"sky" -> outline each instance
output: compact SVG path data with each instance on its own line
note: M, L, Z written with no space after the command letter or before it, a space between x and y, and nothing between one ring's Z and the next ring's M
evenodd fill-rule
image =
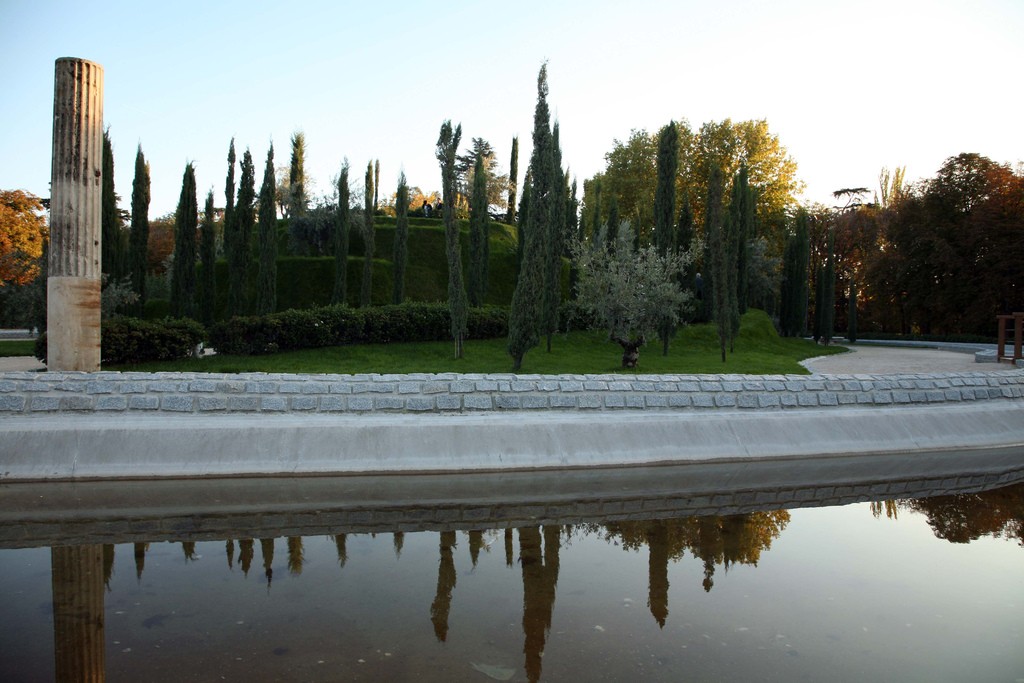
M382 196L392 193L403 169L410 184L427 191L440 189L440 171L434 153L439 127L446 118L463 126L463 149L477 136L493 144L503 173L508 170L512 136L520 136L520 183L528 163L538 69L548 61L549 106L559 122L564 162L581 182L604 169L604 155L635 128L656 131L671 120L687 119L695 129L705 121L764 119L797 164L805 202L832 203L832 190L860 186L876 189L881 168L905 166L908 181L933 176L945 158L971 151L1011 165L1024 160L1021 72L1024 67L1024 3L1020 0L865 0L850 4L829 0L606 2L356 2L151 2L0 0L0 64L9 81L0 98L0 189L19 189L49 197L54 61L61 57L84 58L104 66L104 118L114 145L115 189L129 209L136 148L140 145L152 169L151 219L175 211L186 163L194 162L200 203L211 188L223 207L228 145L233 137L239 154L251 149L259 183L271 142L277 167L289 163L291 134L302 130L306 140L306 170L314 196L329 195L343 160L350 161L353 185L361 188L367 162L380 159Z

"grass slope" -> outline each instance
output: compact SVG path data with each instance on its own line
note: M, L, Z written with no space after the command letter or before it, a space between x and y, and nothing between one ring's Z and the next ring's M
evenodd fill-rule
M662 356L657 342L642 349L639 366L634 372L621 369L621 348L608 340L605 332L576 332L557 336L550 354L540 346L529 352L524 359L522 373L534 374L634 373L639 374L809 374L798 362L806 358L845 351L840 347L821 347L807 340L778 337L766 313L752 310L744 316L735 351L724 365L720 359L717 337L711 324L683 327L673 342L668 356ZM219 355L173 362L152 363L111 369L154 371L178 371L224 373L246 372L359 374L364 373L502 373L511 371L512 363L506 349L506 339L467 341L464 359L455 360L453 343L446 342L342 346L282 353L264 356L237 356Z

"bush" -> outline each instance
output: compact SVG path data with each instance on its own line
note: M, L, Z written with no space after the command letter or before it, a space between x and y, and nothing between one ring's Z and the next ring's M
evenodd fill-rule
M212 326L209 333L209 342L220 354L255 355L287 350L351 344L378 344L409 342L442 341L450 338L450 319L447 304L407 303L403 304L356 309L343 306L328 306L309 309L295 309L262 316L236 317ZM470 310L468 323L470 339L496 338L508 334L507 310L493 306Z
M166 319L158 321L149 321L127 317L121 317L101 322L101 364L134 364L148 361L181 359L189 356L204 337L204 328L198 323L189 319ZM46 363L47 339L45 333L36 339L35 356Z

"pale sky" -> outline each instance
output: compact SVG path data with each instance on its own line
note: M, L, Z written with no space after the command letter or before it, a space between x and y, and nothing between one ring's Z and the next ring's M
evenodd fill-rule
M1020 0L863 0L853 3L824 0L626 2L380 2L150 2L0 0L0 66L9 82L0 101L0 189L21 189L49 197L54 60L64 56L88 59L105 67L104 117L114 144L116 191L129 208L136 147L140 143L152 169L152 218L174 211L186 162L195 162L200 203L210 187L222 207L228 144L234 136L239 155L250 147L260 182L268 146L273 141L276 166L288 164L291 133L302 129L307 141L307 171L317 195L326 193L346 156L360 185L368 160L381 159L381 196L392 193L403 167L410 183L427 191L441 188L434 148L443 120L462 124L464 148L473 136L488 139L507 173L512 136L520 135L520 182L528 162L538 67L548 59L551 110L560 122L563 159L580 181L603 169L605 153L637 127L655 131L670 120L686 118L695 128L707 120L764 118L797 163L805 200L830 203L832 190L853 186L876 187L880 168L906 166L909 181L933 175L946 157L973 151L1012 165L1024 159L1021 74L1024 67L1024 3Z

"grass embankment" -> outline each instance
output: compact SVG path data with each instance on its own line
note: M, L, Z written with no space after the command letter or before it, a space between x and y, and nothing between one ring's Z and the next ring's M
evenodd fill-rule
M821 347L807 340L778 337L767 315L760 311L751 311L744 316L735 352L722 363L716 334L712 325L696 325L681 329L671 344L669 355L663 357L659 341L654 340L642 349L638 368L634 371L621 369L621 349L602 332L577 332L556 335L549 354L543 342L524 357L522 374L578 374L634 372L638 374L809 374L798 362L810 357L846 351L838 347ZM240 356L218 355L172 362L158 362L107 369L225 373L250 372L286 373L393 374L416 373L510 373L512 364L506 349L506 339L470 340L465 344L465 357L459 361L453 358L453 343L443 342L341 346L288 352L262 356Z
M32 356L34 353L34 340L0 340L0 357Z

